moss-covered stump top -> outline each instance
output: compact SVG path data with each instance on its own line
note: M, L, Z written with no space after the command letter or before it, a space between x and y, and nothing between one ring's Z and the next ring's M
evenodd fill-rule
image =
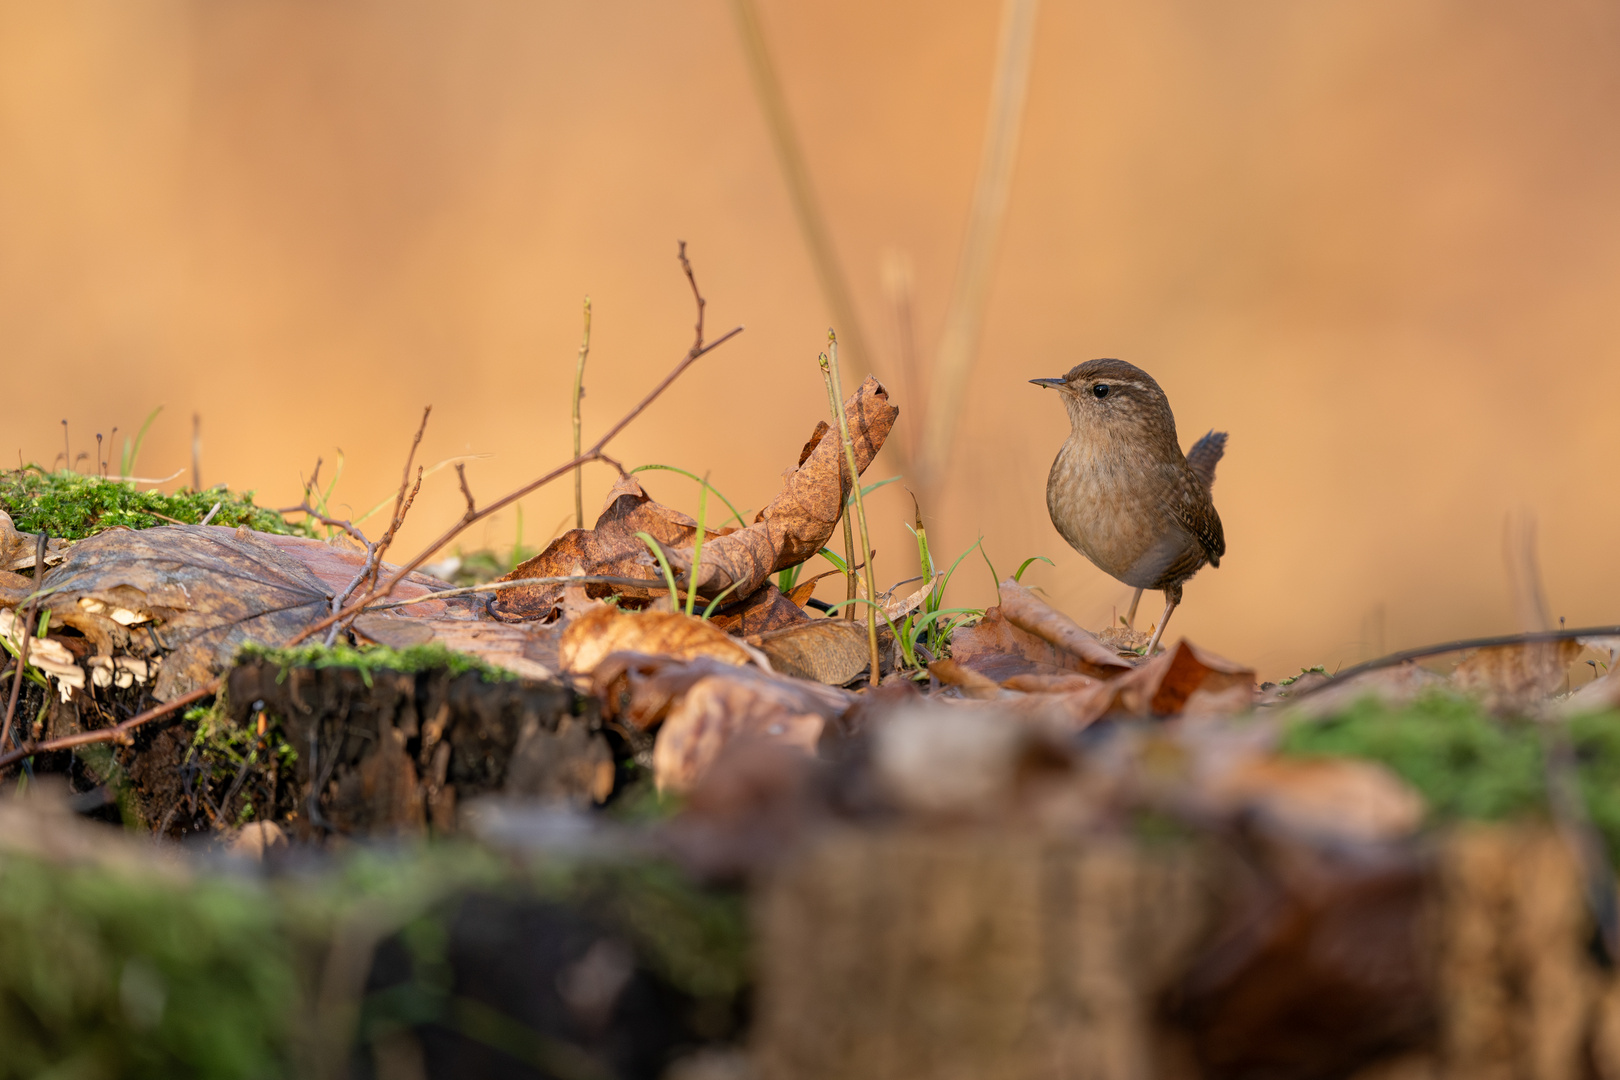
M245 525L257 531L288 534L298 531L276 511L254 504L252 492L232 492L223 486L198 491L182 488L170 495L156 490L140 490L135 483L62 470L49 473L35 466L0 472L0 509L10 514L18 531L43 532L54 538L78 540L112 527L143 529L174 523L198 524L219 504L209 523L231 527Z

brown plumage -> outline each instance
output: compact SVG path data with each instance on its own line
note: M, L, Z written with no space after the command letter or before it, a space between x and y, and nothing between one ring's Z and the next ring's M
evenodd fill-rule
M1047 502L1052 521L1062 536L1103 571L1138 589L1126 622L1132 621L1143 589L1163 590L1167 604L1147 650L1150 656L1182 594L1182 585L1207 563L1216 567L1225 551L1223 528L1210 496L1216 465L1224 453L1226 433L1209 432L1183 456L1168 399L1153 378L1134 365L1115 359L1097 359L1075 366L1063 379L1035 379L1030 382L1059 390L1069 414L1072 432L1055 459L1047 483Z

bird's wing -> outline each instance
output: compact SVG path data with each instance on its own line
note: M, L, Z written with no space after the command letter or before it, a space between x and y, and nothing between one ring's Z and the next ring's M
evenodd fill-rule
M1172 518L1197 541L1211 565L1217 566L1225 551L1224 533L1221 521L1210 499L1208 486L1190 468L1178 477L1165 508Z
M1228 433L1211 431L1196 442L1186 456L1187 464L1197 476L1203 481L1206 488L1212 487L1215 476L1216 466L1223 456Z

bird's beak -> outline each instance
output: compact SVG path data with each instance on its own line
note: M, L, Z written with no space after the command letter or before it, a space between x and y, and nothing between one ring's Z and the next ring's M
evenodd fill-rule
M1060 389L1066 385L1065 380L1058 378L1036 378L1028 381L1034 385L1051 388Z

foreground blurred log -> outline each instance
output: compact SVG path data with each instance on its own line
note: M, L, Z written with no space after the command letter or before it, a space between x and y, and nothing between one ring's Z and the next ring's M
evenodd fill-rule
M773 873L757 901L758 1008L755 1044L760 1075L775 1080L1085 1077L1098 1080L1358 1077L1364 1080L1571 1080L1620 1077L1620 980L1596 960L1578 869L1559 835L1541 826L1471 826L1449 833L1402 870L1346 871L1337 883L1317 874L1316 887L1340 888L1339 903L1297 879L1282 891L1254 888L1243 867L1208 845L1087 845L1006 832L909 827L829 831Z
M783 1080L1095 1076L1111 1078L1172 1076L1174 1051L1154 1031L1154 1000L1186 964L1208 919L1207 862L1186 853L1149 854L1120 845L1090 850L1068 843L987 832L968 834L904 828L872 831L837 830L811 845L773 877L759 903L760 992L757 1035L762 1076Z

